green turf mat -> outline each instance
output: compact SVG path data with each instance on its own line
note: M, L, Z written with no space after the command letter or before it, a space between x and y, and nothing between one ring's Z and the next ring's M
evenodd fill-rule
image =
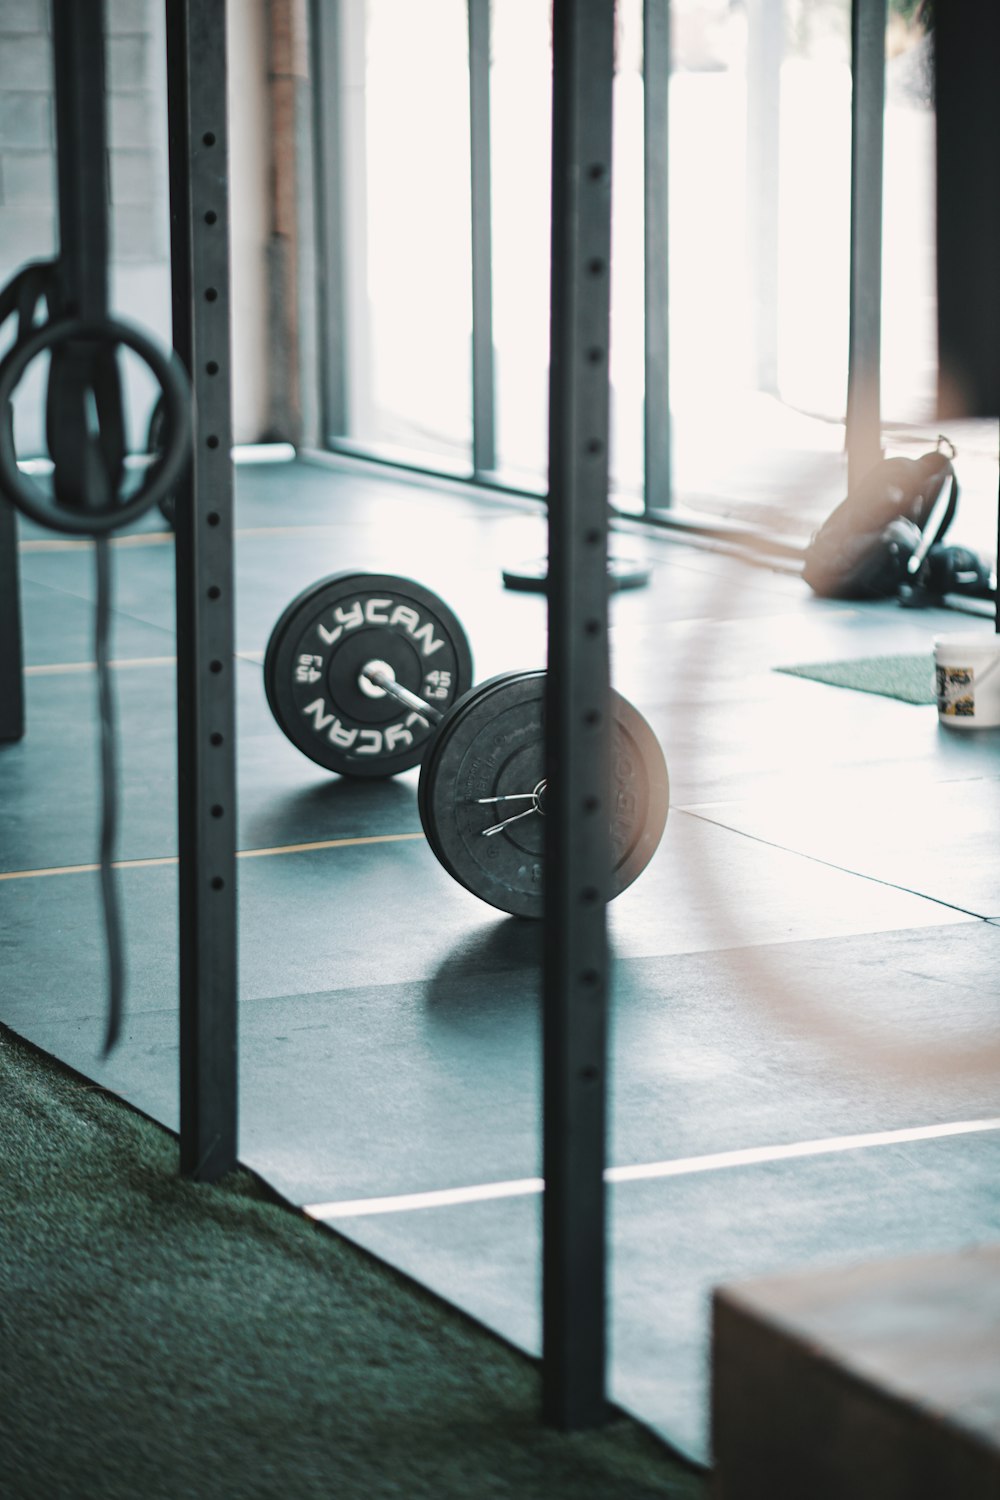
M890 697L914 704L931 705L936 703L933 654L916 655L878 656L852 660L803 664L777 667L776 671L832 685Z
M707 1480L676 1461L648 1432L622 1414L594 1433L567 1435L540 1426L538 1365L460 1313L345 1240L274 1199L249 1173L239 1171L213 1187L178 1177L175 1137L0 1028L0 1496L16 1500L358 1500L478 1500L482 1497L558 1500L703 1500Z

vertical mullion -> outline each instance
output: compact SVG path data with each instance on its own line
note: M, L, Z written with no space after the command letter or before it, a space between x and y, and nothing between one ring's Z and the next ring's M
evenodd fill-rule
M473 468L475 477L492 471L496 466L491 262L492 252L490 81L490 22L491 0L468 0L470 111L472 319Z
M543 1410L546 1421L563 1428L591 1427L605 1417L606 1217L604 1184L608 983L607 904L610 872L608 582L607 578L611 197L614 10L607 0L555 0L553 15L552 256L549 460L549 650L546 686L546 767L550 796L546 822L543 1041Z
M778 391L778 239L781 94L781 67L784 51L784 0L752 0L748 7L747 90L747 234L753 329L753 360L757 388L773 394Z
M644 424L644 511L668 508L672 502L672 454L669 369L669 85L671 69L670 0L643 0L644 232L644 297L645 365Z
M313 0L311 32L313 51L314 100L316 112L314 126L317 138L315 186L319 232L319 293L321 328L322 431L325 439L347 432L347 388L344 224L341 185L343 173L344 136L343 85L341 62L341 0Z
M236 814L233 605L230 321L225 7L184 0L166 0L173 315L174 345L190 374L196 421L191 468L176 502L180 1003L180 1139L182 1172L213 1181L235 1165L237 1126L236 1028L237 982L235 832Z
M880 383L881 339L883 158L884 152L885 51L888 0L852 0L852 156L851 177L849 361L846 436L849 488L881 458Z

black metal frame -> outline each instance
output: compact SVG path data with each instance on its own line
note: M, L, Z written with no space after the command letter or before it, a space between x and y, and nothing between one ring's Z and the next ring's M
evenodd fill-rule
M176 498L180 1007L181 1171L207 1181L217 1178L237 1164L237 993L236 810L232 468L226 34L225 7L184 0L166 0L173 332L175 348L189 372L197 421L189 476Z
M546 820L543 1063L543 1413L549 1422L567 1429L591 1426L605 1418L606 1227L605 1192L607 1017L610 982L606 911L610 878L610 711L607 568L612 120L614 13L607 0L555 0L553 11L553 123L548 593L549 651L546 685L546 767L551 796Z
M176 499L177 577L181 1168L210 1181L236 1164L236 1015L237 981L235 849L236 814L232 525L232 496L225 9L188 0L166 0L173 318L175 346L190 374L198 423L191 468ZM96 320L107 315L109 276L108 178L103 0L54 0L52 14L60 250L60 313ZM0 738L19 738L23 730L23 693L15 517L5 502L0 507Z
M105 118L104 0L52 0L52 25L58 192L59 256L67 300L67 309L85 318L99 318L107 315L109 278L108 175Z

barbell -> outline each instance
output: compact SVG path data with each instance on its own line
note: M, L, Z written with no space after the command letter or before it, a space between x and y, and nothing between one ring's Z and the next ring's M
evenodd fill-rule
M292 600L273 627L264 658L264 688L275 721L293 744L316 763L343 776L389 777L420 764L418 808L427 843L448 873L477 897L510 914L541 918L546 787L544 763L544 670L509 671L472 687L472 655L466 634L454 613L429 589L396 575L343 572L319 580ZM669 805L668 770L657 738L640 712L614 691L610 801L612 857L611 900L632 883L647 865L662 837Z

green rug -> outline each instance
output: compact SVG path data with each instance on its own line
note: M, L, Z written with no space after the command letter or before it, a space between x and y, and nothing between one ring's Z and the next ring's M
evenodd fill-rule
M852 660L801 664L776 667L776 671L832 685L885 696L920 705L936 705L934 665L933 654L880 656Z
M618 1412L598 1431L567 1435L540 1425L538 1365L451 1307L348 1242L274 1199L247 1171L210 1187L179 1177L175 1137L0 1028L0 1494L7 1500L456 1500L703 1500L708 1481L675 1460L648 1432Z

